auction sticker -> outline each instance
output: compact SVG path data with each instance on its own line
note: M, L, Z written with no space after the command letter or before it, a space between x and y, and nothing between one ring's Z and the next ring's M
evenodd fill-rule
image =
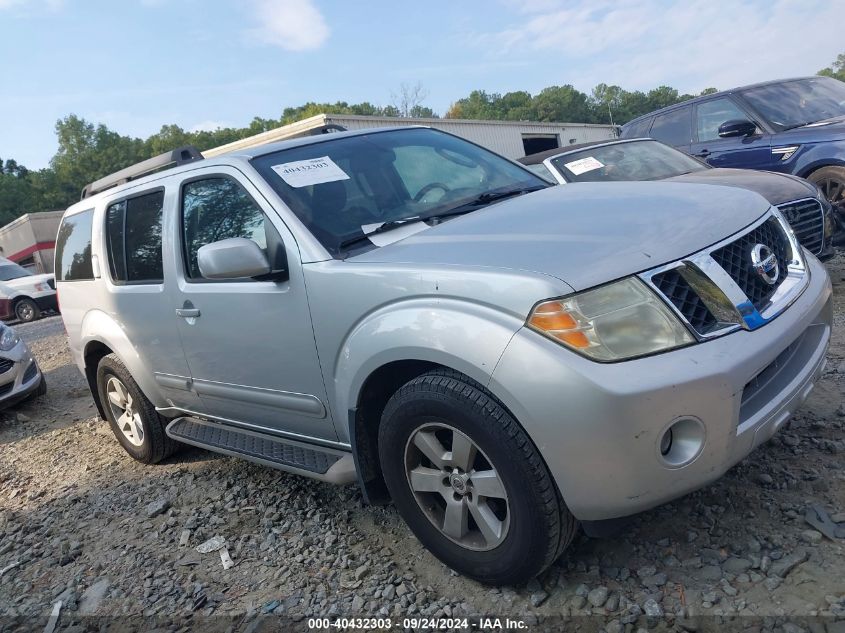
M328 156L273 165L272 169L290 186L296 188L349 179L348 175Z
M582 159L567 163L564 166L576 176L597 169L604 167L603 163L591 156Z

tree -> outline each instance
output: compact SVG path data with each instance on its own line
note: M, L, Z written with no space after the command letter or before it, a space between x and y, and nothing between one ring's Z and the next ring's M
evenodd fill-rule
M841 81L845 81L845 53L840 53L830 67L823 68L816 74L824 76L832 77Z
M410 117L414 118L427 117L435 117L436 115L432 109L422 105L429 93L419 81L412 86L404 83L401 84L398 93L391 93L392 106L400 117Z

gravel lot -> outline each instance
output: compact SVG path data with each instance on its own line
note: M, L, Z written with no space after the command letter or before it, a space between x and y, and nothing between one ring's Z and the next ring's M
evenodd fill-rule
M688 617L710 615L723 616L705 621L797 631L784 620L807 616L827 616L797 624L813 631L845 631L845 540L830 541L802 519L809 504L820 504L832 514L845 512L845 405L845 338L843 334L845 256L828 263L834 283L837 324L825 376L790 426L712 486L638 517L617 538L579 539L547 574L525 587L488 588L451 573L420 546L392 508L364 507L355 487L338 488L188 447L161 466L146 467L132 461L114 440L107 424L99 420L84 382L69 357L60 318L54 317L17 328L30 344L48 379L48 396L0 414L0 629L24 622L42 629L55 602L62 601L59 628L99 628L103 622L86 616L155 616L162 626L176 618L228 615L203 622L226 622L230 630L255 630L263 614L284 614L296 618L339 615L446 616L493 614L504 616L597 615L608 633L682 623L692 631ZM235 566L224 570L219 551L200 555L194 547L217 535L224 537Z

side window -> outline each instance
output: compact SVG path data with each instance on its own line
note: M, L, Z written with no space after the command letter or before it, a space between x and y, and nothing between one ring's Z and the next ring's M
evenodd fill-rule
M627 128L623 136L626 138L632 138L647 137L652 118L648 117L637 122Z
M736 119L748 119L748 115L744 112L728 98L720 98L702 103L697 106L697 127L698 141L707 141L720 138L718 135L718 128L724 123L729 120Z
M92 241L92 230L93 208L64 218L58 232L55 253L55 275L57 281L67 281L90 280L94 278L93 272L91 247Z
M234 180L226 177L211 177L206 179L188 182L182 186L182 210L183 244L186 266L186 276L192 279L203 279L198 264L197 254L200 247L225 239L239 237L253 240L267 253L272 268L277 269L281 240L275 229L255 202Z
M685 145L690 143L691 137L691 116L690 107L682 107L661 115L656 116L650 132L650 136L667 144L672 146Z
M158 191L121 201L109 206L106 212L106 230L109 267L113 281L120 283L160 283L163 279L162 252L162 215L164 191Z

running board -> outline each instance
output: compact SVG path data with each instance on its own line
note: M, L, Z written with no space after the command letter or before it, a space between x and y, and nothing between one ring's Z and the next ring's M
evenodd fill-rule
M192 417L181 417L173 420L166 428L166 434L174 440L230 456L241 458L274 468L337 484L348 484L358 480L352 454L345 452L281 438L270 434L242 429Z

